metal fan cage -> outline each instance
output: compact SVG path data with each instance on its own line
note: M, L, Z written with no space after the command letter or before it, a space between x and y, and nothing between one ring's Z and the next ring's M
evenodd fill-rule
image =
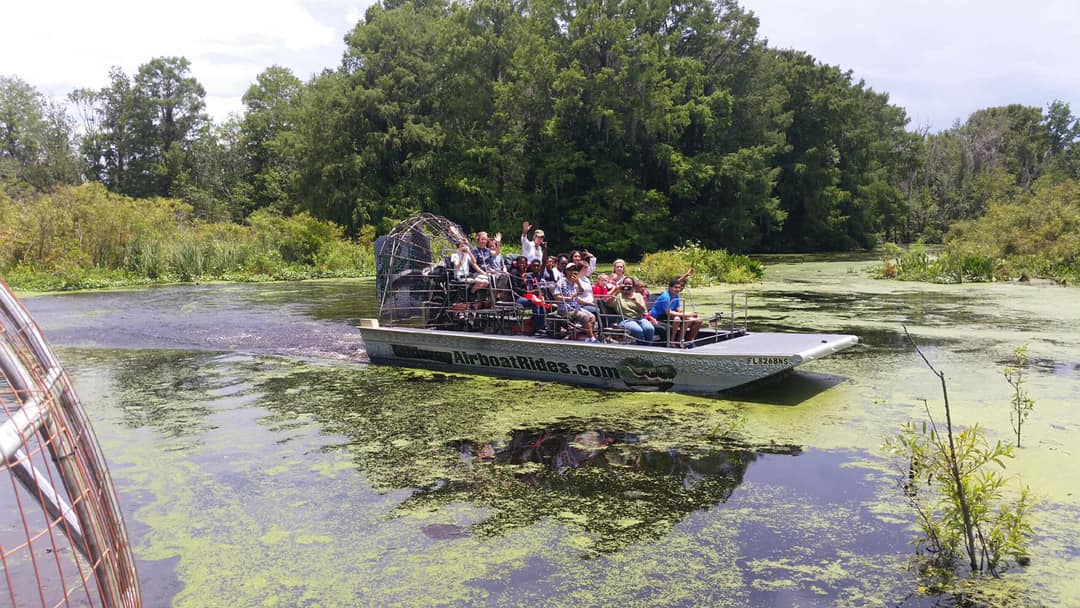
M141 606L135 567L115 490L95 435L69 379L31 317L6 284L0 280L0 468L8 473L10 484L0 484L0 521L8 522L0 526L0 605L6 599L11 606Z
M400 222L386 235L376 240L375 245L379 310L379 320L389 325L402 325L411 320L422 320L430 326L432 320L432 311L444 308L447 303L444 295L451 256L456 252L459 243L469 238L459 225L443 217L425 212Z

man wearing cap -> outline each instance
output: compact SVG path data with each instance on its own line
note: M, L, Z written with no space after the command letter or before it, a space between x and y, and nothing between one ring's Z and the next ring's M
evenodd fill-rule
M543 230L537 229L534 233L531 242L528 238L528 232L532 225L526 220L523 224L523 231L521 236L522 254L527 258L530 263L535 260L544 261L546 245L544 241L545 234Z
M582 325L586 332L587 336L586 342L594 343L598 341L595 336L594 330L595 316L581 307L586 303L581 285L578 281L579 277L580 267L570 262L565 269L565 276L558 281L556 289L555 299L559 302L558 306L560 314L566 317L570 322Z

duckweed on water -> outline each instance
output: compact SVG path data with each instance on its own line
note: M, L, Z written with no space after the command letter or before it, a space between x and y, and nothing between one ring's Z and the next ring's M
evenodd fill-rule
M924 415L920 398L935 398L938 388L899 337L905 321L948 377L958 425L978 422L1007 439L1009 391L1000 370L1018 344L1030 344L1033 362L1026 387L1039 404L1025 428L1024 447L1008 466L1047 501L1037 515L1033 562L980 589L1005 606L1018 588L1043 606L1080 604L1079 470L1073 465L1080 426L1072 407L1080 388L1075 359L1080 313L1051 291L1008 284L918 287L872 282L846 262L774 265L751 303L751 318L772 327L854 332L864 339L860 347L809 365L778 383L713 399L660 394L616 394L551 385L262 356L181 351L64 351L111 462L137 552L145 592L160 605L507 605L926 606L941 598L921 595L910 563L913 520L877 447L905 421ZM348 354L349 329L319 325L319 340L339 332L332 355ZM727 302L727 288L694 289L699 308ZM306 350L291 326L271 330L289 353ZM257 299L242 301L263 326L275 317ZM304 284L291 284L289 297L303 298Z

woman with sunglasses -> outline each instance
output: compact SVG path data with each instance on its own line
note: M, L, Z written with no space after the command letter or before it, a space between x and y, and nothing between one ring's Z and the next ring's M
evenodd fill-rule
M619 285L619 288L607 296L604 302L624 319L618 324L628 331L634 339L636 344L651 345L654 336L655 328L645 317L647 309L645 301L635 289L635 281L632 277L626 276Z

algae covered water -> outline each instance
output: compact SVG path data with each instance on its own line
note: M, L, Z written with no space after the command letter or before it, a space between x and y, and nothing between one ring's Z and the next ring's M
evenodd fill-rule
M1080 411L1080 307L1076 290L1045 284L929 285L869 280L864 260L770 259L766 282L749 287L750 329L855 333L860 346L802 367L782 380L718 398L606 392L549 384L368 366L354 321L373 312L372 281L187 286L36 297L25 300L71 374L103 445L124 508L147 604L186 606L703 606L930 606L948 599L919 595L911 564L914 518L897 486L899 473L882 455L880 444L906 421L926 419L922 399L940 409L940 386L902 337L904 324L947 378L957 425L983 424L992 438L1010 442L1009 387L1002 374L1016 348L1027 344L1032 362L1026 388L1036 404L1008 473L1040 495L1031 565L1006 572L1002 593L1032 605L1080 605ZM731 287L692 289L686 300L700 311L727 308Z

